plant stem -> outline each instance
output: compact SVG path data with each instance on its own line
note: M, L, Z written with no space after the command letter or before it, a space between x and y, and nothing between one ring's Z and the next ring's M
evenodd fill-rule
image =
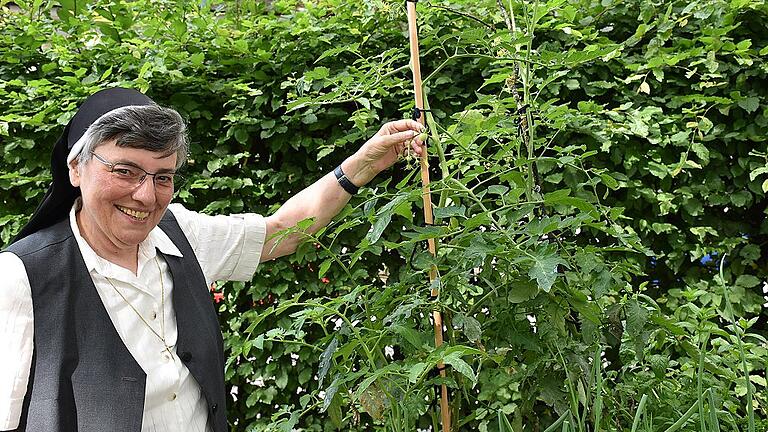
M440 137L436 127L431 127L437 124L430 110L430 106L428 100L428 95L426 87L422 84L423 101L428 130L430 134L430 139L437 153L439 160L439 165L441 173L441 177L443 180L447 179L450 175L443 145L440 141ZM447 189L441 192L438 204L439 207L444 207L447 199Z
M697 378L698 408L700 414L699 418L700 422L700 428L701 432L706 432L706 427L704 414L703 375L706 347L710 334L706 331L701 338L699 350L699 361Z
M563 424L567 417L571 416L571 412L569 408L565 413L564 413L551 425L544 430L544 432L554 432L556 428Z
M632 427L631 432L636 432L640 422L640 418L641 418L644 412L645 406L647 399L647 394L643 394L639 404L634 418Z
M487 23L478 17L449 7L436 4L430 2L428 5L431 8L435 8L445 10L452 13L468 18L477 22L491 30L495 31L497 29L491 24Z
M755 425L753 401L753 393L750 378L749 368L746 361L746 357L744 349L743 337L743 330L737 325L730 300L727 291L724 279L723 265L727 255L725 252L721 259L719 269L719 274L721 286L723 290L723 296L726 302L726 306L733 330L736 334L745 382L747 393L748 432L755 432Z
M498 57L490 55L471 53L465 54L456 54L452 55L445 60L421 82L426 83L444 68L453 60L465 58L476 58L492 60L506 60L515 62L534 63L538 65L546 67L546 64L526 58L514 57Z
M595 399L593 409L594 423L595 421L594 432L600 432L600 424L602 417L603 400L602 395L602 388L603 384L602 371L601 355L603 347L599 344L598 344L593 357L593 365L596 391L595 389Z
M674 432L680 429L698 410L698 401L695 401L688 410L684 413L682 417L675 422L674 424L663 432Z

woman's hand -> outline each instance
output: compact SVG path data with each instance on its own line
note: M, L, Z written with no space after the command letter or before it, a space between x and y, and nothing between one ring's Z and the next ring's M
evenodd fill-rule
M354 154L345 160L342 164L342 169L349 180L358 187L365 185L379 173L393 165L409 148L419 157L424 150L424 144L418 135L425 128L419 123L412 120L400 120L387 123Z

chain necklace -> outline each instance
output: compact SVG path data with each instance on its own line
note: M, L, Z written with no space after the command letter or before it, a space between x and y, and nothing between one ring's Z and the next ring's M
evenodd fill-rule
M161 329L162 335L157 332L142 315L114 284L110 278L105 276L105 278L113 288L120 296L123 300L134 312L151 332L162 342L165 347L163 351L167 351L172 357L173 355L171 350L172 346L167 345L165 334L165 312L164 299L165 301L163 275L156 255L154 260L157 266L161 287Z

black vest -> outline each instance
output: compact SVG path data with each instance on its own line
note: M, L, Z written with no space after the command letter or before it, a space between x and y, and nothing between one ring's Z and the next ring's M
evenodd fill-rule
M143 412L146 375L134 359L120 338L98 294L86 267L67 218L61 222L24 238L7 249L21 259L27 271L31 287L34 317L34 350L29 381L18 431L39 432L140 432ZM209 421L215 432L227 431L225 400L223 342L215 310L201 269L189 242L169 210L159 225L185 257L161 255L167 263L174 280L172 297L178 326L177 353L201 388L207 402Z

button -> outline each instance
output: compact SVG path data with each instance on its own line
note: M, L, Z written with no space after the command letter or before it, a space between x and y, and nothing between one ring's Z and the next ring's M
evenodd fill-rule
M169 362L171 360L171 356L169 354L165 353L163 355L163 359L165 362Z
M155 320L157 317L157 312L153 310L150 315L152 320Z
M175 393L171 393L173 394L169 395L168 399L169 401L173 401L177 398L177 394Z
M187 363L191 361L192 359L192 354L189 352L187 351L183 351L179 356L182 362Z
M218 406L215 402L211 407L212 412L216 412L218 408Z

